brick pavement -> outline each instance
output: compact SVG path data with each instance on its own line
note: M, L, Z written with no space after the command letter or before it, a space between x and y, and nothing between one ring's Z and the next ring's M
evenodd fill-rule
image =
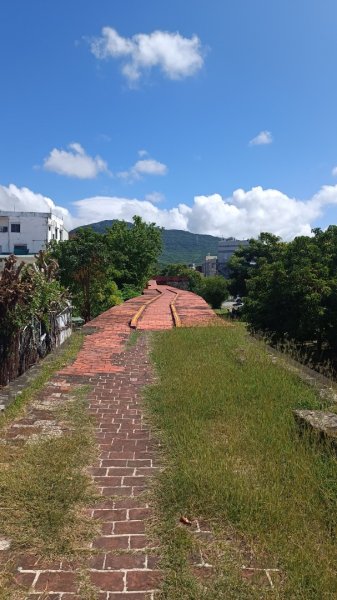
M170 329L174 326L171 309L171 304L175 299L177 295L177 290L163 286L156 286L160 293L157 299L146 308L139 321L137 327L140 330L155 330Z
M161 289L152 283L144 296L133 299L102 314L84 328L95 330L85 338L84 344L73 364L63 369L48 385L51 392L48 403L58 402L78 384L91 384L88 409L95 421L95 432L99 453L98 458L89 471L103 500L88 508L88 515L100 523L100 532L87 550L89 557L85 564L67 561L52 563L27 555L20 557L17 564L16 583L30 589L25 598L29 600L84 600L79 581L79 571L85 569L86 577L95 590L90 597L99 600L153 600L160 585L161 576L156 553L157 542L149 533L152 513L146 493L151 487L151 479L159 470L156 458L156 444L144 419L141 397L142 388L153 379L148 355L149 341L147 333L142 333L135 346L125 347L130 331L129 323L135 313L149 298L158 293L158 298L147 307L140 322L140 329L165 329L173 326L170 304L178 292L173 288ZM184 323L197 324L214 318L214 314L202 299L180 290L176 304Z

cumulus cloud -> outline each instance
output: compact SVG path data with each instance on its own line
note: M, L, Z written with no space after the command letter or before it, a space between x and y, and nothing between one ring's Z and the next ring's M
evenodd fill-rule
M148 197L143 200L111 196L98 196L82 199L73 203L73 216L67 210L56 206L53 200L24 188L20 189L11 184L8 188L0 186L0 209L13 210L15 202L16 210L58 211L64 217L67 228L108 219L122 219L130 221L135 214L142 216L147 221L153 222L168 229L179 229L225 237L233 236L241 239L259 236L261 231L268 231L288 240L298 235L310 235L311 229L323 214L327 206L337 205L337 186L324 186L311 198L305 201L290 197L278 190L255 187L249 190L237 189L230 197L224 198L217 194L196 196L192 205L182 204L170 209L161 208L155 204L153 198Z
M265 130L263 131L262 131L255 137L251 140L250 140L249 144L250 146L263 145L267 145L272 143L273 139L272 135L270 131Z
M64 220L65 226L69 231L74 225L75 221L70 213L66 208L56 205L54 201L50 198L41 194L36 193L25 187L20 188L11 183L8 187L0 185L0 210L34 212L52 212Z
M168 170L167 166L165 164L153 159L148 158L144 158L139 160L128 170L117 173L117 176L121 178L130 182L141 179L144 175L159 176L163 176L167 174ZM147 152L146 154L140 154L140 156L146 156ZM139 151L143 153L147 151Z
M96 177L99 172L104 172L109 173L107 164L100 156L92 157L87 154L84 149L79 143L75 142L68 145L69 150L60 150L55 147L44 160L43 166L46 170L54 172L61 175L83 179L92 179Z
M192 206L181 204L171 209L160 208L148 200L131 199L116 197L97 197L84 199L74 203L77 217L80 222L91 222L106 219L121 219L130 220L134 214L138 214L148 221L153 221L166 228L187 230L197 233L205 233L218 236L243 238L256 237L262 231L269 231L287 240L299 235L310 235L312 226L323 213L326 206L337 204L337 185L335 186L324 186L311 199L304 201L290 197L278 190L255 187L247 191L238 188L229 198L223 198L218 193L207 196L195 196Z
M332 170L332 176L337 177L337 166L335 166Z
M155 222L158 226L162 226L167 228L186 229L186 221L183 208L180 206L176 208L168 209L160 209L151 202L147 200L132 199L120 197L102 196L96 196L96 197L84 199L74 202L74 204L77 220L83 224L98 221L105 219L118 219L130 221L134 215L140 215L148 222Z
M184 37L178 33L157 30L149 34L139 33L130 38L121 37L116 30L110 27L104 27L100 37L94 38L91 42L91 51L97 59L123 59L122 73L131 84L137 82L143 73L155 67L159 68L168 79L178 80L193 75L204 65L203 52L199 38L195 35L190 38Z

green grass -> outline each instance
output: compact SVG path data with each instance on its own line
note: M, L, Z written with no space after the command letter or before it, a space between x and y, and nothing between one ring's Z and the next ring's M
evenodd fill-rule
M0 509L2 518L1 533L12 540L11 551L24 550L38 553L42 556L68 556L76 553L83 544L92 534L91 521L81 516L81 510L93 497L90 477L83 470L93 456L95 445L93 437L91 421L86 410L88 386L83 386L72 392L73 398L61 409L58 416L70 429L61 436L48 439L41 439L21 447L6 445L0 447L0 459L2 466L0 473Z
M240 566L247 562L250 551L259 567L281 568L283 582L273 592L274 597L285 599L319 600L336 598L337 585L337 461L331 450L306 435L299 436L292 415L292 408L321 408L322 404L314 390L281 365L273 364L264 345L249 337L241 325L229 328L217 327L172 330L154 335L153 359L159 375L159 382L147 390L147 399L150 416L163 442L165 469L155 489L159 528L163 549L163 564L166 574L162 599L245 599L270 597L271 592L243 582L240 576ZM209 520L216 539L204 549L216 567L216 578L206 591L191 575L188 560L194 541L187 529L177 526L180 515Z
M64 367L74 359L78 353L83 343L84 334L80 332L74 332L71 336L64 344L64 345L46 357L40 364L40 369L30 384L26 386L22 393L18 394L15 400L0 416L0 429L19 415L23 411L25 406L31 401L53 375L55 373Z
M135 346L141 334L142 333L138 330L132 330L126 342L126 350L128 350Z

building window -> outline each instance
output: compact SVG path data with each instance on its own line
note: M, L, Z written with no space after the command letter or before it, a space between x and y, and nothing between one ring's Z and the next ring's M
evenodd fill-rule
M7 233L8 231L8 226L0 226L0 233Z
M11 232L14 233L20 233L20 224L18 223L12 223L11 226Z
M63 231L64 230L60 229L60 241L64 240L63 239Z

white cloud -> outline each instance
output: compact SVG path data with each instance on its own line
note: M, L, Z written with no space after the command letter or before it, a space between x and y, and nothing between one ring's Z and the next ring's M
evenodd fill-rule
M99 172L104 172L109 173L107 164L100 156L92 157L88 155L79 143L75 142L68 145L69 150L67 151L54 148L44 160L43 166L46 170L54 172L61 175L83 179L92 179L96 177Z
M147 221L154 222L168 229L179 229L225 237L233 236L241 239L258 236L261 231L269 231L287 240L299 235L310 235L312 227L324 213L327 206L337 206L337 186L323 186L311 199L304 201L290 197L278 190L256 187L246 191L238 188L229 198L223 198L218 194L195 197L192 206L182 204L170 209L159 208L149 196L144 200L107 196L99 196L82 199L73 203L74 217L67 210L56 206L50 198L37 194L26 188L20 189L13 185L8 187L0 186L0 209L13 210L15 205L16 210L47 211L52 209L59 214L63 215L67 228L108 219L123 219L130 221L135 214L142 216Z
M84 199L74 202L77 220L83 224L98 221L105 219L123 219L127 221L131 221L134 215L140 215L148 222L154 222L159 226L163 226L169 228L186 229L186 220L180 207L169 209L160 209L151 202L147 200L142 200L116 197L96 196L98 197Z
M267 145L272 143L273 139L272 135L270 131L265 130L263 131L262 131L255 137L251 140L250 140L249 144L250 146L261 145Z
M206 196L195 196L192 206L181 204L171 209L162 209L147 200L130 199L115 197L99 197L83 199L74 203L79 221L84 223L113 218L131 220L134 214L138 214L148 221L154 221L159 225L169 229L173 228L187 230L197 233L205 233L218 236L243 238L256 237L262 231L269 231L287 240L299 235L310 235L311 229L315 222L323 213L326 206L337 205L337 186L324 186L308 202L290 197L278 190L256 187L246 191L238 188L229 198L223 198L218 194Z
M337 177L337 166L335 166L332 170L332 176Z
M117 176L121 178L130 182L141 179L144 175L159 176L163 176L167 174L168 170L167 166L165 164L153 159L148 158L144 158L139 160L128 170L117 173Z
M149 193L145 196L145 200L154 204L156 204L164 201L165 199L165 195L159 192L153 191L155 192Z
M101 36L91 41L91 51L97 59L106 59L110 58L123 60L122 72L131 84L137 82L145 71L148 71L154 67L158 67L168 79L178 80L195 74L203 65L203 54L200 39L195 35L190 38L182 37L178 32L174 33L158 30L149 34L139 33L128 39L120 36L116 30L110 27L103 27Z
M51 198L38 193L36 193L25 187L19 188L11 183L8 187L0 185L0 210L34 212L51 212L63 218L65 225L68 230L72 228L76 222L68 210L63 207L57 206Z

